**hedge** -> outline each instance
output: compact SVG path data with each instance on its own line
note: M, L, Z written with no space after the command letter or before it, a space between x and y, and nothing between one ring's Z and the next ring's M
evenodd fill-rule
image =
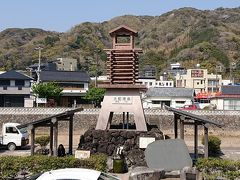
M211 158L207 159L199 158L196 164L197 169L203 172L203 177L206 179L211 180L215 179L214 180L218 177L223 177L230 180L234 180L238 178L240 178L240 161L236 161L225 159L215 158Z
M100 171L106 171L107 165L107 158L105 155L101 154L96 154L87 159L77 159L72 156L63 157L39 156L29 156L25 157L15 156L8 156L0 157L0 179L13 179L18 176L21 172L25 172L29 175L33 175L39 173L51 170L63 168L85 168L94 169Z
M218 156L221 151L220 144L221 146L221 139L216 136L212 135L211 135L209 136L208 137L208 152L210 156ZM204 136L202 139L202 143L204 146Z

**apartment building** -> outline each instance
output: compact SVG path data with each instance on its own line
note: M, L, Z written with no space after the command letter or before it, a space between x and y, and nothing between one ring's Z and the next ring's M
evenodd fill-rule
M202 92L215 93L220 91L221 90L222 80L222 75L212 74L208 74L208 70L206 69L188 69L186 74L181 74L183 75L177 74L176 77L176 87L192 88L194 89L196 94Z

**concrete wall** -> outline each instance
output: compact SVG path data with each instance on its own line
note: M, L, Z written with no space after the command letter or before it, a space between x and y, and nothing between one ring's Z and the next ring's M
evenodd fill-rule
M1 129L2 123L11 122L16 122L21 124L33 121L59 113L63 112L71 108L0 108L0 131ZM236 132L240 130L240 111L191 111L199 115L201 114L210 119L224 124L224 128L220 129L216 127L211 127L210 132L220 131L223 132L226 130L230 132ZM150 124L157 124L164 133L167 130L173 130L173 115L171 112L164 110L145 110L146 121ZM84 131L94 126L95 128L99 112L99 109L86 109L86 110L76 113L74 117L74 131ZM122 114L117 114L113 116L113 123L121 123ZM63 129L69 128L67 122L61 122L59 126ZM130 123L133 123L133 116L134 115L130 114ZM191 127L192 131L194 129Z

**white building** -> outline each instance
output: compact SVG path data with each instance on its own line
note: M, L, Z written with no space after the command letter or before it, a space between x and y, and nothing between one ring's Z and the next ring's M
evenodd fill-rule
M175 108L181 108L185 106L186 105L192 105L194 100L194 96L195 94L193 89L187 88L164 87L156 87L154 88L149 88L146 93L142 100L143 102L143 107L146 108L160 108L160 109L164 108L164 104L165 105Z
M140 84L146 85L147 88L158 87L174 87L174 81L170 80L171 81L166 81L162 80L158 81L156 79L150 78L141 78L137 80L140 82L142 83Z
M240 86L234 85L230 85L228 86L222 86L222 90L221 93L215 95L215 96L211 98L211 104L215 106L217 110L240 110Z

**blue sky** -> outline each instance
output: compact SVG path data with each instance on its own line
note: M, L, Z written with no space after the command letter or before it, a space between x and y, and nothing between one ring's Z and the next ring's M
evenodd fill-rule
M126 15L154 15L152 16L160 15L171 10L183 7L192 7L200 9L215 9L219 7L240 7L240 0L164 0L93 0L1 0L0 5L0 31L9 28L15 27L22 28L28 28L32 27L37 28L41 28L47 30L58 31L63 32L68 30L75 25L85 22L102 22L117 16Z

